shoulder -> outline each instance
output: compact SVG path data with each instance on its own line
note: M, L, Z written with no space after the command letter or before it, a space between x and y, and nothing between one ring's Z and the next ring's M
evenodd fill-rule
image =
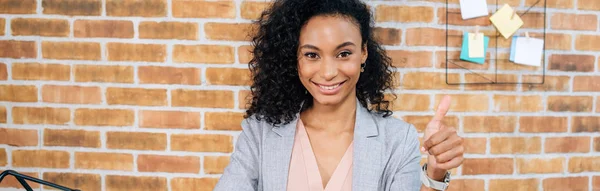
M401 119L391 116L385 117L377 115L373 115L373 117L376 122L378 128L380 139L384 143L386 148L391 151L400 149L401 150L407 149L404 147L410 147L415 145L419 145L419 135L415 126Z

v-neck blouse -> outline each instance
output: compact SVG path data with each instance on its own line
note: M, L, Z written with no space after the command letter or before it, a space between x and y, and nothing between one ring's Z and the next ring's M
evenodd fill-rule
M314 153L308 136L305 128L301 120L298 120L289 169L288 176L287 191L351 191L352 181L352 167L353 143L350 144L338 165L335 169L330 179L325 187L323 185L322 180Z

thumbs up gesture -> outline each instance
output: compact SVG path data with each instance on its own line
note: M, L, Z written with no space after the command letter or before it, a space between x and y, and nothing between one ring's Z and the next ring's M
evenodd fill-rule
M464 149L463 142L463 138L458 136L457 131L454 127L447 127L442 124L442 121L449 109L451 100L450 96L446 95L442 99L433 118L426 127L423 139L424 141L421 151L429 154L427 162L428 165L427 174L430 178L439 180L443 178L446 172L461 165L463 161L463 155Z

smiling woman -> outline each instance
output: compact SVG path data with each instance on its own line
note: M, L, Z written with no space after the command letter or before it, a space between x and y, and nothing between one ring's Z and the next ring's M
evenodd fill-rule
M367 6L358 0L279 0L274 2L271 8L265 11L257 22L259 31L253 39L253 56L250 66L253 76L251 104L242 123L242 131L228 165L215 188L216 191L233 190L308 190L312 191L383 190L443 190L448 185L449 177L447 171L462 164L463 147L462 140L453 128L446 128L440 123L449 107L449 96L442 100L436 115L425 131L425 144L421 151L430 153L426 167L420 168L420 159L418 134L412 125L391 116L390 102L384 99L384 93L392 88L392 76L391 60L373 36L373 20Z

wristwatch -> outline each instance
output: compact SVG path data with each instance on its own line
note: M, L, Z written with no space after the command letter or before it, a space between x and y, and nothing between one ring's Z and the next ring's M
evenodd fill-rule
M434 180L427 176L427 163L425 163L422 168L421 173L421 180L424 186L425 185L427 187L432 188L436 190L445 191L447 188L449 184L450 180L450 172L446 172L443 182L441 182Z

